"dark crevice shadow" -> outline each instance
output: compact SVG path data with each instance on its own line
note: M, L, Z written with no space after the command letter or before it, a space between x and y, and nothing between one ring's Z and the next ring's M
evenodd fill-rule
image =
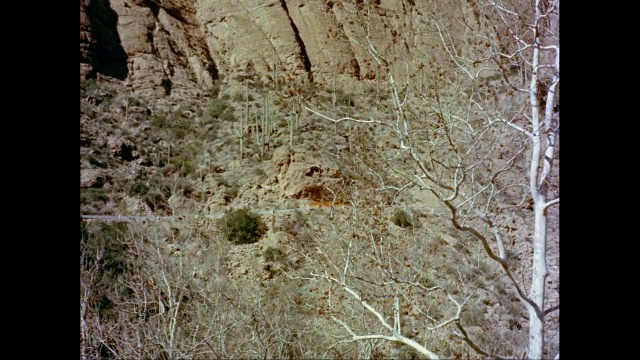
M300 50L300 57L301 57L310 82L313 83L314 80L312 71L311 70L311 63L306 50L306 47L299 33L299 31L296 25L291 17L285 0L281 0L281 5L290 21L290 24L293 30L295 38L299 46Z
M111 8L108 0L89 0L87 4L86 10L93 39L89 47L90 58L95 72L88 77L96 77L96 72L104 75L122 80L126 79L128 75L127 61L128 57L123 48L117 30L117 22L118 16L116 12Z

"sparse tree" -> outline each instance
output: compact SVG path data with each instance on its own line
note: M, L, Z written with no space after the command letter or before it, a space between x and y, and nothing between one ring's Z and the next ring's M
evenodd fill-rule
M518 1L496 3L492 1L473 7L471 16L460 18L461 30L442 20L446 15L435 10L426 17L437 49L428 55L427 70L417 66L412 73L420 82L426 75L426 84L415 83L399 84L390 63L369 34L369 22L372 16L367 4L344 7L360 18L361 34L351 36L351 41L365 48L386 77L394 119L349 117L332 118L309 106L303 106L315 115L336 123L344 121L377 124L398 140L395 156L385 156L381 165L363 159L362 166L375 181L374 191L393 193L394 200L414 187L426 192L447 210L450 225L474 242L459 242L460 252L468 254L465 265L480 267L480 262L472 260L480 250L499 267L510 288L528 313L528 338L523 348L491 350L491 341L469 331L462 316L476 291L486 285L472 286L472 276L460 267L443 269L454 286L424 283L421 272L408 269L400 250L394 251L385 225L373 224L350 232L369 239L369 257L380 273L363 272L354 254L364 251L356 240L343 238L341 251L325 270L312 273L313 277L328 280L332 289L339 288L377 320L380 331L370 324L356 331L346 312L337 312L331 317L351 335L346 341L365 341L380 339L403 343L429 358L441 357L442 353L427 345L428 341L418 342L402 329L402 315L415 310L433 322L424 332L446 329L463 341L478 355L508 358L527 356L536 359L558 356L557 347L545 349L545 319L559 310L559 304L546 301L549 256L547 246L548 218L556 215L559 202L558 157L559 116L557 112L559 79L558 2L537 0L531 3ZM440 304L449 303L447 313L436 316L425 310L425 302L413 297L420 292ZM518 262L514 253L516 248L530 250L531 254ZM371 213L372 219L385 219L386 212ZM366 206L354 204L354 217ZM373 289L379 289L387 295L375 297ZM514 224L516 212L524 223ZM394 317L384 315L389 308Z

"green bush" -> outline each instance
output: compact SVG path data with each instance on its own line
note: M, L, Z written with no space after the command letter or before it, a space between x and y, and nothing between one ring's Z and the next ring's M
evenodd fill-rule
M223 237L235 244L248 244L257 242L267 231L267 227L259 215L251 213L247 207L242 209L227 211L224 216L219 220L218 225Z
M169 159L169 163L173 165L178 169L181 176L186 176L194 172L196 165L188 158L183 155L179 154L174 156Z
M254 171L254 175L260 178L265 178L267 175L264 169L260 168L255 168Z
M206 111L206 116L210 119L217 118L226 110L228 106L227 102L221 99L213 99L209 105Z
M152 125L159 128L165 128L168 124L166 115L162 114L157 114L152 117L151 122Z
M170 129L171 132L175 138L180 139L184 139L187 134L195 132L194 131L192 124L186 119L177 119L172 125Z
M185 147L184 152L189 156L194 158L203 153L203 146L202 142L198 140L193 140L195 141L190 141Z
M398 209L396 209L391 219L394 224L403 228L413 227L410 217L405 211Z

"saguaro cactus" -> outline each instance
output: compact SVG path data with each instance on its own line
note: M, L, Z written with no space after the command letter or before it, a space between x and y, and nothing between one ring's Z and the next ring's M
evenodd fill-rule
M264 160L264 153L265 137L265 133L266 113L266 96L264 96L263 99L263 115L261 121L261 127L260 144L261 160Z
M169 142L167 145L168 149L167 160L167 164L171 163L170 162L171 154L171 145Z
M375 84L376 82L376 99L379 99L380 97L380 73L379 69L380 67L378 64L378 67L376 69Z
M336 78L334 73L332 81L332 104L335 110L337 103L336 84Z
M301 112L301 109L300 100L297 96L296 98L292 103L292 116L291 116L289 121L290 139L290 144L292 147L293 143L293 134L297 131L299 124L299 116Z
M274 87L277 91L278 87L278 63L279 61L277 53L275 57L275 58L273 74L274 80Z
M248 84L246 78L245 80L245 98L246 102L245 109L245 116L247 120L247 124L248 126L249 118L249 99Z
M258 112L256 111L254 112L255 124L254 132L255 134L255 143L258 144L260 143L259 132L259 120Z
M239 138L240 144L240 162L242 162L243 156L243 121L244 115L241 115L240 118Z
M272 117L271 110L268 99L268 94L265 98L265 124L266 128L265 130L266 142L267 150L270 150L270 140L272 128Z
M244 119L246 119L246 123L248 126L249 122L249 103L248 84L246 79L244 80L245 86L245 110ZM242 163L243 155L243 135L244 129L243 116L240 116L240 131L239 135L240 147L240 160Z

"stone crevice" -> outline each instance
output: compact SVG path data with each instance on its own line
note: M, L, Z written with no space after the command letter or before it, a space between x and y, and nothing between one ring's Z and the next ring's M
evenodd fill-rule
M295 23L291 17L285 0L280 0L282 7L286 14L289 19L292 30L293 30L296 41L300 49L300 55L301 57L310 82L314 82L313 75L311 68L311 63L309 57L307 53L305 44L301 37L298 29Z

